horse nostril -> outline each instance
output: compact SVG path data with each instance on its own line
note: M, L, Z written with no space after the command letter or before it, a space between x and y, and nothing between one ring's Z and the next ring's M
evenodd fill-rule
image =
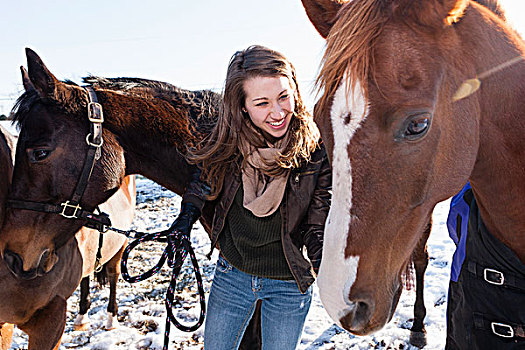
M371 309L372 309L369 303L364 301L359 301L356 306L355 313L354 323L365 325L368 323L372 314Z
M51 251L47 248L41 255L40 260L37 266L37 272L39 275L43 275L49 271L54 266L53 262L51 258Z
M357 335L364 335L368 333L367 328L374 312L375 308L375 304L372 298L358 298L361 300L354 300L355 305L353 309L342 318L339 320L345 329Z
M8 250L7 250L5 251L4 252L4 260L9 269L13 274L18 275L19 275L22 270L23 265L23 261L21 257L17 254Z
M51 250L47 249L41 254L41 256L40 260L39 265L42 265L47 260L50 255L50 251Z
M37 269L33 268L27 271L23 271L23 260L18 254L8 250L4 251L4 260L8 268L15 277L26 280L29 280L37 277Z

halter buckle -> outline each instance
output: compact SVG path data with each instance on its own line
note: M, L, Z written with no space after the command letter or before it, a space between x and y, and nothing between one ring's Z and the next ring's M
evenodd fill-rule
M90 122L95 123L103 123L104 121L103 112L101 104L100 104L96 102L89 102L88 105L88 118Z
M513 338L514 336L514 329L509 325L501 323L493 322L491 322L491 327L494 334L504 338Z
M60 204L63 208L61 212L59 214L64 217L70 219L78 218L77 215L77 211L82 209L79 204L75 205L71 205L69 200L65 202ZM74 210L72 215L67 215L66 212L67 208L73 208Z
M504 275L502 272L492 269L488 268L484 268L484 277L485 281L491 284L498 285L503 285L504 283Z

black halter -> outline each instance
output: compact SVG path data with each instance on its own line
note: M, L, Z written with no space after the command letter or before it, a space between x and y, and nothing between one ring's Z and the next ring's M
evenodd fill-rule
M111 226L111 222L107 214L104 213L96 214L81 207L80 203L86 189L95 163L100 158L101 152L101 147L103 143L102 132L103 114L102 107L99 103L94 89L90 86L84 87L88 94L88 118L90 122L90 132L86 137L86 141L88 148L84 162L83 168L71 199L59 204L37 202L9 199L7 202L7 207L41 212L58 214L68 219L75 219L86 220L84 226L104 232L107 227Z

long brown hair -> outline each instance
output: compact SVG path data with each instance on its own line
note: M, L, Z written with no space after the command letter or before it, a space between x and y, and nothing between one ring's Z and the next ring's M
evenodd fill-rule
M300 95L298 87L295 68L281 53L256 44L234 54L229 63L225 84L222 107L215 127L209 136L195 149L189 150L189 157L190 161L199 165L203 171L203 179L211 185L210 199L216 198L222 188L226 172L238 171L244 166L243 162L246 156L240 146L241 142L247 142L255 148L267 147L264 137L258 128L254 126L247 114L242 111L245 101L244 82L248 79L261 76L265 77L286 76L294 90L295 100L294 113L288 131L290 140L276 160L275 167L264 171L267 176L279 176L289 169L298 167L303 161L308 161L312 153L318 145L320 133L311 115L307 112Z

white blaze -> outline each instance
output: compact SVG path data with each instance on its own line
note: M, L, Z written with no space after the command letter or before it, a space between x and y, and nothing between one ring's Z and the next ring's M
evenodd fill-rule
M325 227L323 252L319 275L317 281L322 302L330 317L340 326L339 320L354 308L354 303L348 299L350 290L355 281L358 267L359 256L351 256L345 259L345 255L349 226L351 221L350 210L352 206L352 186L351 167L348 147L353 136L368 114L368 109L359 82L356 85L353 95L347 96L347 90L344 81L337 90L333 100L333 104L330 113L334 142L332 168L333 172L332 176L332 203ZM350 115L350 121L345 123L347 115Z

